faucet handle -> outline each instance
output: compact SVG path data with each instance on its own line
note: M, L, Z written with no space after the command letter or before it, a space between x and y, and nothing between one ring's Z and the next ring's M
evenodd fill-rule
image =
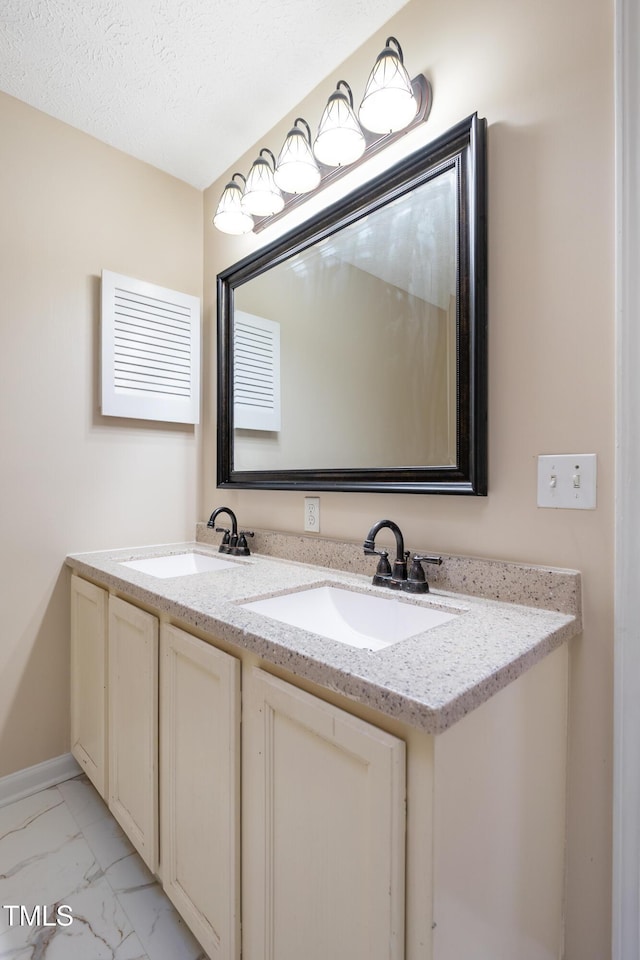
M214 531L223 533L223 537L219 547L219 552L224 553L228 553L230 549L230 530L227 528L220 528L216 527Z
M373 585L388 581L391 577L392 573L391 566L388 559L388 551L384 549L376 550L372 545L368 545L366 540L363 548L366 555L376 555L380 557L373 580Z
M379 550L371 549L365 549L365 553L370 554L374 554L380 557L372 583L375 585L386 585L390 580L392 575L392 571L390 563L388 559L388 551L383 549Z
M415 554L412 561L425 562L436 565L441 565L443 561L441 556L427 555L421 555Z
M410 592L415 593L429 593L429 587L422 564L422 562L438 565L442 565L442 558L431 555L421 555L415 554L412 559L410 568L406 583L405 589Z
M376 550L373 545L373 541L365 540L363 546L364 554L369 555L388 556L388 551L384 550Z
M236 546L230 551L237 556L246 556L250 555L250 550L247 543L247 536L254 537L254 532L241 530L238 535Z

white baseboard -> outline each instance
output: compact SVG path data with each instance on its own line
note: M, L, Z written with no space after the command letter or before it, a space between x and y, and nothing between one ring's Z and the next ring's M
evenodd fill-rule
M0 807L1 807L69 779L79 775L82 770L70 753L43 762L16 772L0 779Z

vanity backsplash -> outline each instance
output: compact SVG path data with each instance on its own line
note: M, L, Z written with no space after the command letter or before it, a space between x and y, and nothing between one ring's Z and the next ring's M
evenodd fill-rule
M523 605L573 615L581 623L581 577L578 571L536 565L470 557L449 556L442 554L443 565L429 569L429 582L439 590ZM251 543L251 552L295 562L312 564L356 574L373 575L375 571L375 558L365 555L361 543L266 530L254 529L255 536ZM220 543L221 536L202 522L196 526L196 541L215 546ZM411 544L412 548L418 549L419 545Z

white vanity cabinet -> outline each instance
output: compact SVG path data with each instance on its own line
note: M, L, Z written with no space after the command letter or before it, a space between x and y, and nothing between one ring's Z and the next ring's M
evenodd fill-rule
M103 798L107 798L107 625L108 595L105 590L73 574L71 581L71 752Z
M103 782L95 772L108 756L108 801L110 809L150 869L161 877L164 889L212 960L315 960L404 960L405 866L405 744L401 739L257 667L251 658L242 660L75 575L72 580L72 712L75 727L87 731L74 737L74 755L94 758L84 766L97 784ZM108 702L108 733L103 719Z
M108 648L109 667L108 676L109 808L151 871L158 872L158 828L158 618L118 597L109 596Z
M454 960L555 960L562 955L568 657L568 645L561 644L444 731L436 735L282 669L264 664L257 652L170 622L167 612L155 614L74 576L72 580L72 750L97 787L107 793L112 811L212 960Z
M149 869L160 876L167 893L212 960L234 960L240 956L240 661L159 618L87 581L73 575L71 589L72 750Z
M255 960L402 960L404 954L405 745L400 739L254 666L245 672L243 690L243 958Z
M160 773L162 878L164 889L212 960L236 960L240 955L239 853L240 849L240 660L170 624L161 625L160 691Z

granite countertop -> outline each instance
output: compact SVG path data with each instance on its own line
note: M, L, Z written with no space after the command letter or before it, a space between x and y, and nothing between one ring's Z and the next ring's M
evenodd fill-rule
M264 660L432 734L441 733L568 639L581 631L579 608L569 612L494 600L442 590L437 584L426 597L414 597L371 586L371 576L254 553L248 558L233 558L233 566L223 570L161 579L121 565L122 561L194 551L219 558L217 548L198 541L69 555L66 562L78 574L219 639L252 652ZM378 651L362 650L274 620L242 607L242 603L320 584L336 584L405 602L431 606L457 614L452 620ZM549 569L530 567L531 578L538 569L548 576ZM571 572L576 580L579 599L579 574Z

